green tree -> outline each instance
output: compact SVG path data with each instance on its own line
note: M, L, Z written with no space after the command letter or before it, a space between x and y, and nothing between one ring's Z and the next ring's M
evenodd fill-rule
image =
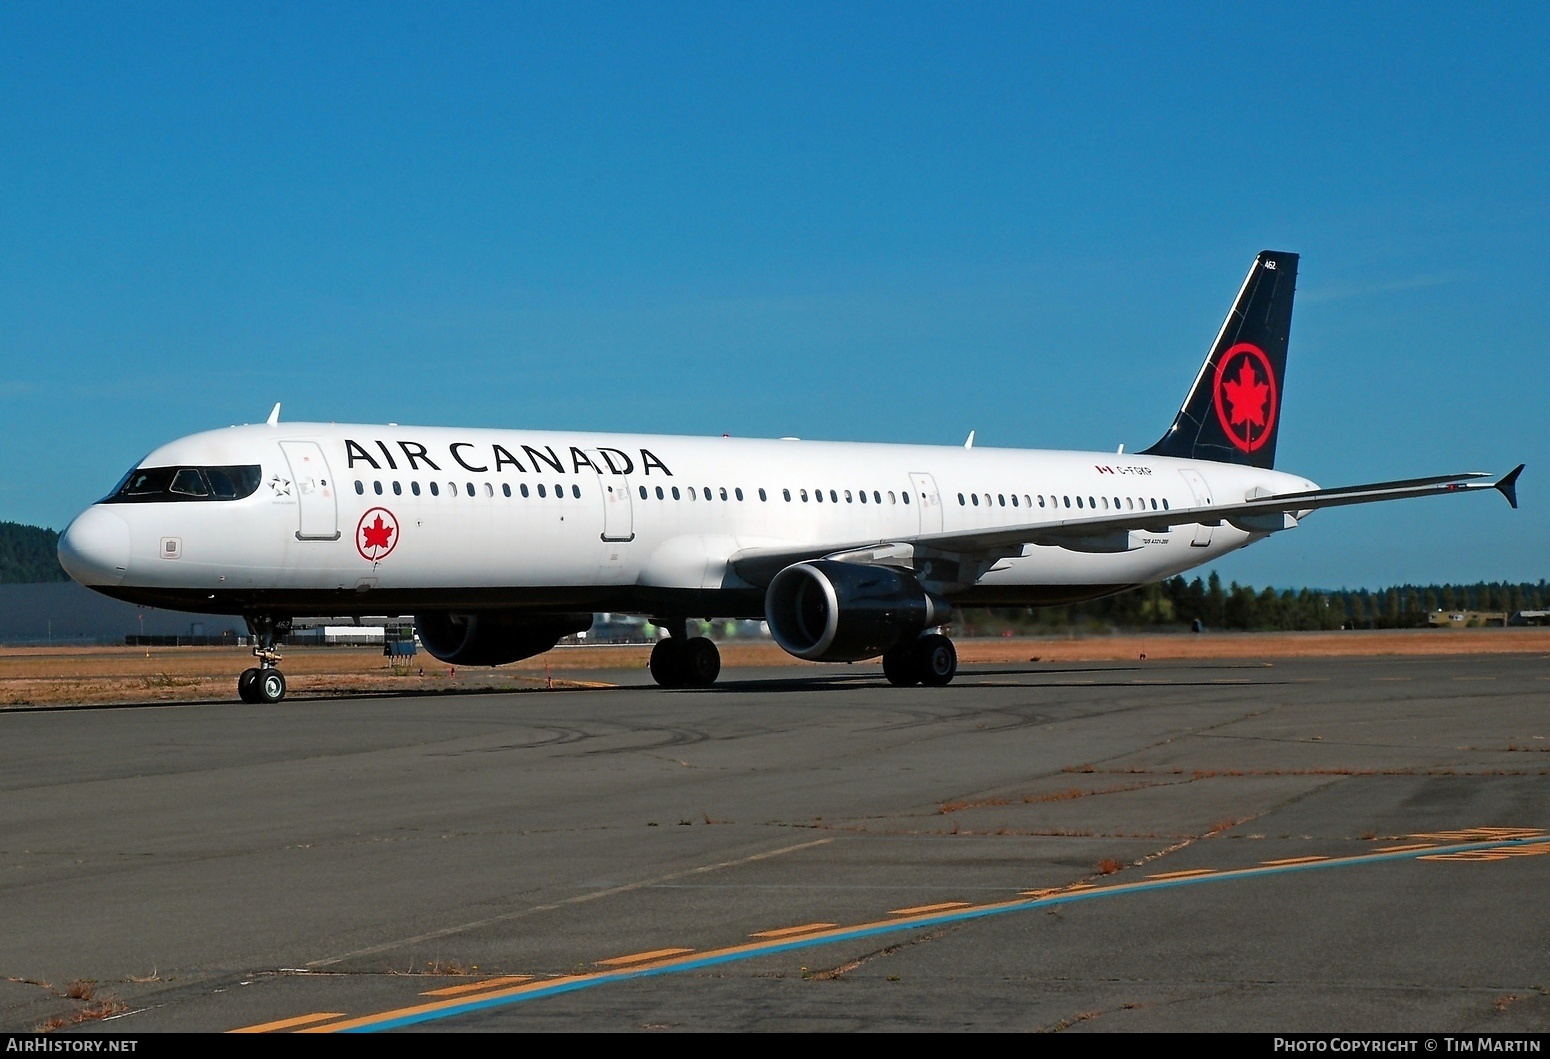
M61 581L69 579L57 560L58 532L49 529L10 522L0 522L0 583L31 583Z

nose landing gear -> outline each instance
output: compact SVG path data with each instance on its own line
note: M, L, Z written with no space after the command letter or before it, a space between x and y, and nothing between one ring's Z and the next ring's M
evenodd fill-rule
M244 703L259 704L273 704L282 700L286 692L286 680L277 667L282 658L275 648L276 639L289 634L292 621L288 618L277 619L270 614L248 615L246 622L255 642L253 654L259 661L259 666L245 670L240 676L238 682L239 697Z

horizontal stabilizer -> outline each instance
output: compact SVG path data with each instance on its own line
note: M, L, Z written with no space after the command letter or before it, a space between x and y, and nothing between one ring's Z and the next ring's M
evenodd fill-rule
M1520 464L1496 483L1494 487L1503 494L1513 509L1518 509L1518 504L1516 490L1516 481L1526 465Z

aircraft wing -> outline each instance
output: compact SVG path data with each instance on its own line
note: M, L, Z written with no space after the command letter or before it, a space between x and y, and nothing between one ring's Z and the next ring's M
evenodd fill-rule
M980 572L962 581L969 584L999 559L1019 555L1027 544L1060 547L1075 551L1107 553L1133 550L1132 531L1163 533L1181 525L1232 525L1247 532L1270 533L1295 527L1309 512L1323 508L1490 489L1500 491L1516 509L1516 481L1524 466L1520 466L1494 482L1479 481L1491 476L1484 472L1471 472L1269 495L1233 503L1173 508L1169 510L1115 512L1072 519L880 539L743 550L729 557L729 564L741 579L755 585L767 585L777 572L793 563L823 558L864 563L914 567L917 560L930 556L973 559Z

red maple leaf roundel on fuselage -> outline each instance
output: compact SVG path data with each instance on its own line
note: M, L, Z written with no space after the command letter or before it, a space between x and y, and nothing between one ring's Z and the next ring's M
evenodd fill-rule
M1269 359L1259 347L1249 343L1241 343L1229 349L1219 361L1214 384L1215 408L1220 425L1233 445L1244 452L1251 452L1261 447L1273 431L1277 412L1277 396L1274 376Z
M393 527L385 525L379 513L372 525L363 528L363 543L366 548L385 548L389 546L389 542L393 532Z
M397 545L398 525L395 516L385 508L375 507L365 513L357 526L357 548L362 557L374 562L386 557Z

